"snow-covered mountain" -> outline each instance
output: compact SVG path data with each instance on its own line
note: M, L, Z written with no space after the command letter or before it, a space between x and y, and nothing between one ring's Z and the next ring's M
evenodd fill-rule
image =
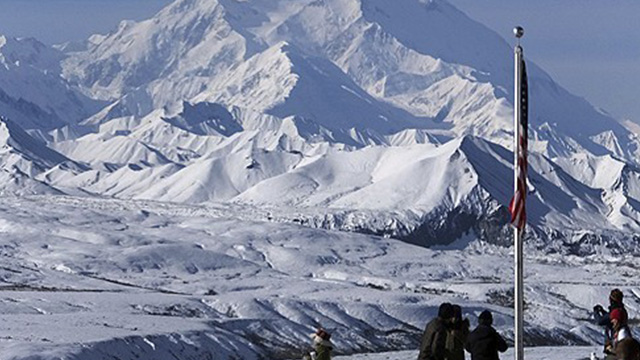
M64 54L31 38L21 39L15 39L0 35L0 115L12 119L24 128L49 130L82 120L99 109L101 103L84 96L61 78L61 61L65 58Z
M349 108L356 106L359 115L368 119L367 128L379 132L387 130L376 114L359 107L351 95L372 103L390 103L420 118L424 127L437 128L429 119L458 134L467 133L489 137L506 145L510 144L508 115L512 89L511 50L507 43L496 34L467 17L445 1L402 0L394 3L370 0L296 1L177 1L149 20L136 24L127 22L88 50L71 57L64 64L66 77L77 82L95 96L114 101L125 95L139 98L140 106L130 110L135 113L146 112L145 105L157 108L176 101L188 100L218 102L281 115L298 114L339 128L362 127L345 119L354 117ZM610 130L625 143L624 135L629 134L616 121L601 114L583 100L569 94L537 67L531 65L533 122L541 149L552 155L568 150L556 142L568 136L590 150L608 145L590 138ZM415 123L403 123L410 115L400 113L388 120L396 127L418 127ZM347 86L345 95L333 86ZM282 42L288 43L284 52Z
M80 172L84 170L63 155L49 148L43 143L32 137L14 122L0 117L0 174L2 185L0 189L1 193L24 194L63 194L45 181L37 180L38 176L53 168L62 168L66 171L75 171Z
M41 98L71 94L92 104L75 107L68 119L40 124L35 116L25 120L10 105L5 112L51 149L74 162L73 168L51 166L28 173L30 178L60 192L191 203L226 202L263 208L280 221L298 221L310 226L381 234L428 246L452 242L469 232L485 241L508 244L505 209L511 190L512 105L512 49L504 39L442 0L322 0L176 0L148 21L123 23L110 34L92 36L85 44L48 49L30 40L4 40L5 78L24 79L23 70L54 78L65 91L27 83L21 89L50 114L60 113ZM634 233L640 230L639 142L635 133L554 82L544 71L530 62L531 132L530 237L540 248L585 253L639 249ZM82 112L101 101L108 105L82 117ZM57 107L72 108L66 101L56 101Z

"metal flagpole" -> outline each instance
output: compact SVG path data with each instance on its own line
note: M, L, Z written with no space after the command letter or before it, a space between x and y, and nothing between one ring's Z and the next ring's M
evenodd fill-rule
M523 311L524 313L523 264L523 249L522 234L525 228L521 229L516 225L514 227L514 268L515 272L514 277L515 282L514 297L514 324L515 330L514 334L515 356L515 360L524 360L523 338L524 330ZM518 44L515 48L515 78L514 101L514 192L518 192L518 164L520 135L521 111L522 106L521 102L522 68L523 49L520 45L520 39L524 34L524 30L520 27L516 27L513 32L518 39Z

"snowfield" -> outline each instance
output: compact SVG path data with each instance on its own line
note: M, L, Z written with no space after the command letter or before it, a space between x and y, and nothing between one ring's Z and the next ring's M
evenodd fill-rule
M86 359L129 358L168 359L175 355L182 359L221 358L298 358L308 345L308 334L321 325L333 331L338 353L348 353L407 350L417 348L421 330L443 300L460 304L474 325L477 314L486 307L494 311L498 329L509 338L512 334L512 257L509 250L473 240L464 250L431 250L390 239L263 221L238 220L250 214L250 209L177 205L153 202L49 196L5 197L0 207L0 246L3 264L0 270L0 327L1 359ZM592 304L604 302L611 287L625 288L629 310L634 319L640 306L637 259L632 257L572 257L547 255L530 250L526 266L527 338L528 344L584 345L600 342L602 332L588 321Z

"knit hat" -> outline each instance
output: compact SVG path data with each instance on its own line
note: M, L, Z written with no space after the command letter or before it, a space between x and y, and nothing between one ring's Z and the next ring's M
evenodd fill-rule
M624 296L622 291L616 288L617 289L613 289L610 294L610 301L618 304L622 303L623 299Z
M442 303L439 308L438 315L439 318L444 319L448 319L452 317L454 313L453 307L452 304L448 303Z
M626 324L627 322L627 317L626 313L623 309L619 308L616 308L611 311L609 316L611 321L615 320L620 324Z
M323 328L319 328L316 332L315 334L323 340L328 341L330 340L331 334L324 329Z
M478 319L480 324L489 326L492 325L493 321L493 317L491 312L487 310L485 310L479 315Z

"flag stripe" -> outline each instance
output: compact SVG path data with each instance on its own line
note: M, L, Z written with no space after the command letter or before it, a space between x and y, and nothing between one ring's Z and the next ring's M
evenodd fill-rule
M520 113L520 123L518 124L519 136L517 144L517 164L516 168L517 184L514 195L510 203L509 208L511 215L511 224L522 230L526 224L526 195L527 187L528 165L527 161L528 151L528 83L525 63L523 59L521 62L522 70L521 88L519 89Z

